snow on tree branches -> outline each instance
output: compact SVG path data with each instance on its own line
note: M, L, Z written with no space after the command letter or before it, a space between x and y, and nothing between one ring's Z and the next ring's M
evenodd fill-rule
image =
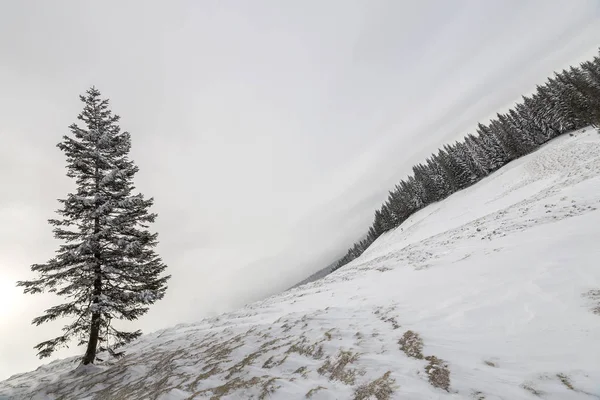
M63 328L62 334L35 346L40 358L48 357L59 347L68 345L72 339L78 340L77 345L87 345L82 364L94 363L98 351L115 349L139 337L142 331L127 332L119 330L111 324L112 319L134 320L147 312L149 306L164 296L169 276L162 274L167 267L153 249L157 244L157 234L148 230L157 215L149 211L154 199L134 193L133 177L139 169L128 157L131 146L131 138L129 132L122 132L118 124L119 116L112 113L107 99L102 99L99 91L93 86L80 98L85 107L78 117L84 127L73 124L69 127L72 135L65 135L57 147L65 153L67 160L67 176L76 180L76 191L59 200L62 206L57 212L59 218L49 220L56 238L63 241L53 258L44 264L34 264L31 268L37 275L37 279L17 283L28 293L51 292L66 299L65 303L48 308L44 314L34 319L32 324L39 325L62 317L71 318L71 322Z

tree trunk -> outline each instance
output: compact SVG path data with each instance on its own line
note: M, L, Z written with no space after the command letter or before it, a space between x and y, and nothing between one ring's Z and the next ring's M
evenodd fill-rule
M101 314L97 307L93 309L90 327L90 334L85 355L84 356L82 362L83 365L94 363L99 339L99 334L101 322ZM101 268L101 255L99 249L95 249L94 256L96 263L94 270L95 277L93 291L93 302L95 306L99 301L102 293ZM100 223L98 215L94 220L94 234L97 235L100 231Z
M100 321L101 314L98 312L92 314L92 317L90 327L90 335L85 355L84 356L82 362L83 365L94 363L96 356L96 351L99 339Z

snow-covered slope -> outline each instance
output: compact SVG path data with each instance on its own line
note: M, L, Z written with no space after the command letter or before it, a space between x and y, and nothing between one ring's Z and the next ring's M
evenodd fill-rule
M65 399L186 399L190 398L361 399L600 399L600 210L600 135L591 129L560 137L533 154L514 162L480 183L418 213L399 228L382 236L358 259L325 278L221 316L152 333L126 348L126 357L99 366L75 370L76 359L60 360L0 383L0 398Z

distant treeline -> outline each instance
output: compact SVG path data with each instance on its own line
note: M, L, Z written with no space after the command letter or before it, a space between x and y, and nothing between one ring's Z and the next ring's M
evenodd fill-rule
M345 256L335 262L334 271L358 257L383 233L397 227L417 211L475 183L511 161L529 153L548 141L564 133L591 125L600 126L600 57L596 56L593 60L582 63L579 68L573 67L558 73L543 85L539 86L533 95L525 97L505 114L500 114L487 125L479 123L475 134L468 134L462 142L446 145L423 162L412 167L413 174L398 183L379 210L375 211L374 221L366 236L350 248Z

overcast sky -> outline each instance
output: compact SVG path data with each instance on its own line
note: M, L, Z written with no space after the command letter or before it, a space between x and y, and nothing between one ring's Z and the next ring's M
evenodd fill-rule
M0 1L0 379L38 366L32 345L59 334L61 323L34 328L29 321L57 300L50 297L23 295L14 281L31 278L30 265L47 261L58 246L46 222L73 184L65 176L65 156L55 147L82 107L77 96L94 84L111 100L113 111L122 116L121 126L132 133L132 158L141 168L135 184L147 196L154 196L160 244L158 250L173 275L167 295L137 324L146 332L230 310L288 287L331 262L368 228L375 210L390 189L411 167L445 142L456 140L542 82L551 72L591 57L600 43L600 7L597 0L399 1L348 0L304 1L15 1ZM82 351L72 348L57 355L64 356Z

